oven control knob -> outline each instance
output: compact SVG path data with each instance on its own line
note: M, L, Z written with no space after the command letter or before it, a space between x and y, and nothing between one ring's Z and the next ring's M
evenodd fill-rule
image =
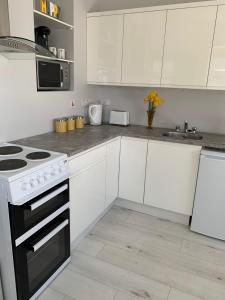
M39 176L38 175L37 180L39 184L43 184L45 182L45 178L43 176Z
M57 167L52 167L51 174L53 176L57 175L58 174L58 170Z
M22 183L22 186L21 187L23 191L28 191L30 188L30 184L26 182Z
M44 177L45 181L46 181L50 179L50 174L46 172L44 175Z
M37 180L33 178L33 179L30 180L30 184L32 188L36 187L38 185L38 181Z

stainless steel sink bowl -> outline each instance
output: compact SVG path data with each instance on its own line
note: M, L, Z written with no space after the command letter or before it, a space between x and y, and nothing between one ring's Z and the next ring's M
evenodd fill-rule
M198 133L190 133L178 132L174 132L170 131L172 132L167 132L163 134L163 136L168 137L174 138L177 139L184 139L199 140L203 139L203 136Z

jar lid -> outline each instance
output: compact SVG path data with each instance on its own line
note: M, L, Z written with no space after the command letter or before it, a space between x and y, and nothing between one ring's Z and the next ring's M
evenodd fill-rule
M67 120L75 120L75 116L69 116L71 117L67 117Z
M77 116L76 119L84 119L84 117L82 116Z
M64 122L68 119L64 118L58 118L54 120L57 122Z

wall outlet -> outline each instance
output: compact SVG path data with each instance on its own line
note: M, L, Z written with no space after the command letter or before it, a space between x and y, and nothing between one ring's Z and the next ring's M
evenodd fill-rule
M88 106L89 105L91 101L87 99L82 99L81 102L81 106L84 107Z
M109 99L102 99L101 102L102 105L106 106L110 106L111 104L111 100Z

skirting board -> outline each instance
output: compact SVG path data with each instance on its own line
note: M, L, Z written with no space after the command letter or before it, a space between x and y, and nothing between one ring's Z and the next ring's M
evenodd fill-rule
M98 222L111 208L115 203L116 199L112 204L105 209L93 222L80 234L75 240L71 241L71 251L75 249L78 245L81 240L89 234L89 233L95 226Z
M191 217L186 215L175 213L161 209L146 205L137 203L127 200L119 198L115 200L114 205L115 205L146 214L173 222L178 223L185 225L189 225L190 218Z

